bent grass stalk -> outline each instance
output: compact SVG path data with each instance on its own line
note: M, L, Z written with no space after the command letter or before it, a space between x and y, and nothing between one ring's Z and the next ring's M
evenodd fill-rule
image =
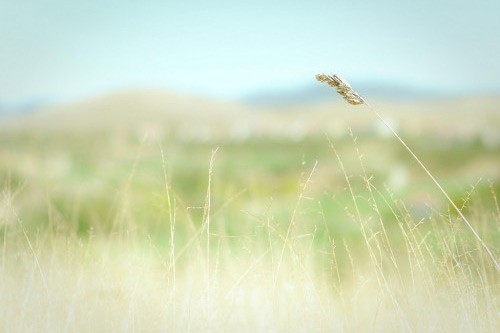
M352 89L350 85L338 75L331 75L319 74L315 76L317 81L327 84L333 88L351 105L366 105L376 116L390 131L431 179L465 223L475 237L489 256L497 271L500 271L500 266L493 253L476 231L468 220L457 206L451 199L448 194L437 180L423 163L406 143L379 113L356 92Z

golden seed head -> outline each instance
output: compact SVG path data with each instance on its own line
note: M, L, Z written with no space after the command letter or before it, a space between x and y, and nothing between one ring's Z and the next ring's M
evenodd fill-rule
M361 96L352 89L350 85L339 76L335 74L333 76L322 74L316 74L316 80L320 82L325 83L334 88L335 88L338 93L350 104L355 105L365 104L365 102Z

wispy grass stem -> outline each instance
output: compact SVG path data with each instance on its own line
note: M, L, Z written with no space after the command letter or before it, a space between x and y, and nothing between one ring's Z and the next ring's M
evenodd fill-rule
M339 94L350 104L355 105L366 105L376 116L392 133L431 179L445 197L450 204L462 219L488 255L489 256L497 271L500 271L500 266L493 253L477 232L472 225L453 201L438 181L413 151L383 117L365 100L356 92L351 87L348 83L339 76L335 74L333 76L322 74L316 75L316 80L320 82L325 83L336 89Z

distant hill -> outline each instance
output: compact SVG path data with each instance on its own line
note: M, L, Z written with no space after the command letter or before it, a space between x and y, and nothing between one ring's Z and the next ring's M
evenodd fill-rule
M7 116L19 114L29 114L35 112L40 109L50 104L46 101L38 99L31 99L18 104L13 104L15 105L4 103L0 103L0 116Z
M67 104L43 108L29 117L23 117L22 122L24 126L40 128L67 129L87 129L135 127L147 124L170 124L182 122L201 123L206 123L231 119L247 111L248 107L235 104L211 100L188 95L184 95L158 90L128 90L100 96L90 99Z
M271 91L265 91L248 96L243 100L245 104L257 106L281 106L288 105L307 104L334 100L338 97L332 93L332 89L327 86L313 82L310 84L292 89ZM373 100L420 100L440 98L448 98L453 96L431 90L396 84L385 83L353 82L352 85L361 95Z
M132 136L136 138L156 140L172 136L181 140L196 141L216 140L231 137L239 140L255 134L268 131L268 117L260 117L261 113L248 106L159 90L128 90L99 96L91 99L55 106L43 108L34 113L0 118L0 131L11 132L22 131L45 136L59 133L82 135L115 135L128 137Z
M307 135L322 135L325 131L335 136L346 135L348 128L357 133L385 133L379 121L363 106L352 106L346 103L327 87L319 85L294 96L287 94L281 96L280 104L262 106L225 102L158 90L134 90L117 92L78 102L43 108L36 113L0 118L0 132L5 130L36 132L45 135L58 132L80 132L90 136L93 132L118 133L134 133L140 138L145 134L160 137L172 136L187 140L213 140L231 138L239 141L252 137L285 136L298 140ZM479 137L493 147L498 147L500 140L498 129L500 122L500 97L496 95L455 98L426 98L411 100L375 98L360 86L359 92L370 99L370 104L398 129L404 133L419 136L431 133L450 138ZM410 96L401 91L399 96Z

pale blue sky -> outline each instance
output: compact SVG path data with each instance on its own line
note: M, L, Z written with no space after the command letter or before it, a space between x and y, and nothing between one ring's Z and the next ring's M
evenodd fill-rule
M160 88L213 97L237 99L258 91L298 87L314 79L317 71L337 71L348 80L389 82L456 92L500 91L500 0L466 0L409 1L401 0L365 1L297 1L275 0L235 1L221 0L213 1L67 0L0 0L0 101L11 103L34 98L58 101L77 99L121 89L138 88Z

